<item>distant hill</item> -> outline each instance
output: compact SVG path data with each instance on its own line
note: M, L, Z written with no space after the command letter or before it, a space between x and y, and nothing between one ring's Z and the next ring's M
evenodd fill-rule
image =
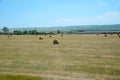
M26 30L31 30L36 29L38 31L47 31L45 32L50 31L58 31L56 30L64 31L68 31L77 30L81 30L94 31L120 31L120 24L115 24L113 25L87 25L73 26L67 26L53 27L37 27L33 28L35 27L23 28L11 28L10 31L19 30L23 31Z

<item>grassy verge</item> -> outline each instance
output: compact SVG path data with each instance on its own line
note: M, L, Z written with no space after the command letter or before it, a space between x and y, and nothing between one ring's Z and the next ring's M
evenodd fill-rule
M27 76L19 75L0 75L0 80L44 80L42 78L38 77Z

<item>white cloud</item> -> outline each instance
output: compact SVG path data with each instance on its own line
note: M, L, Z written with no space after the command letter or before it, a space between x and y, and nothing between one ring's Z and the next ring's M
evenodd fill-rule
M86 25L99 24L120 24L120 13L118 12L114 12L116 11L112 12L106 12L100 15L96 16L91 16L80 18L63 18L59 19L56 23L58 24L56 25Z

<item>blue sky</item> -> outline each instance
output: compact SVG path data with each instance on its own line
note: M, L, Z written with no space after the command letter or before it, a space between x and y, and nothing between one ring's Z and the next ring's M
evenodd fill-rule
M120 24L120 0L0 0L0 28L4 26L11 27L9 28L16 27L48 27L59 26L84 25L90 25L113 24Z

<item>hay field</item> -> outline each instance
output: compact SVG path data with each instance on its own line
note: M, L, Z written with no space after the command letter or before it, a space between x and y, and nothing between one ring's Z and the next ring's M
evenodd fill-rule
M62 37L59 35L55 35L50 38L49 36L41 36L45 39L41 40L38 39L40 35L36 36L32 35L20 35L22 36L13 35L12 37L8 37L4 35L0 35L0 80L18 80L22 79L20 78L21 76L23 80L120 80L120 38L116 35L110 36L112 35L108 35L108 37L104 37L104 35L100 35L98 36L94 34L94 35L87 34L85 35L81 35L74 34L70 35L65 35ZM56 45L53 45L52 42L55 39L59 40L60 44ZM23 79L25 78L22 76L30 77L30 79L28 78Z

